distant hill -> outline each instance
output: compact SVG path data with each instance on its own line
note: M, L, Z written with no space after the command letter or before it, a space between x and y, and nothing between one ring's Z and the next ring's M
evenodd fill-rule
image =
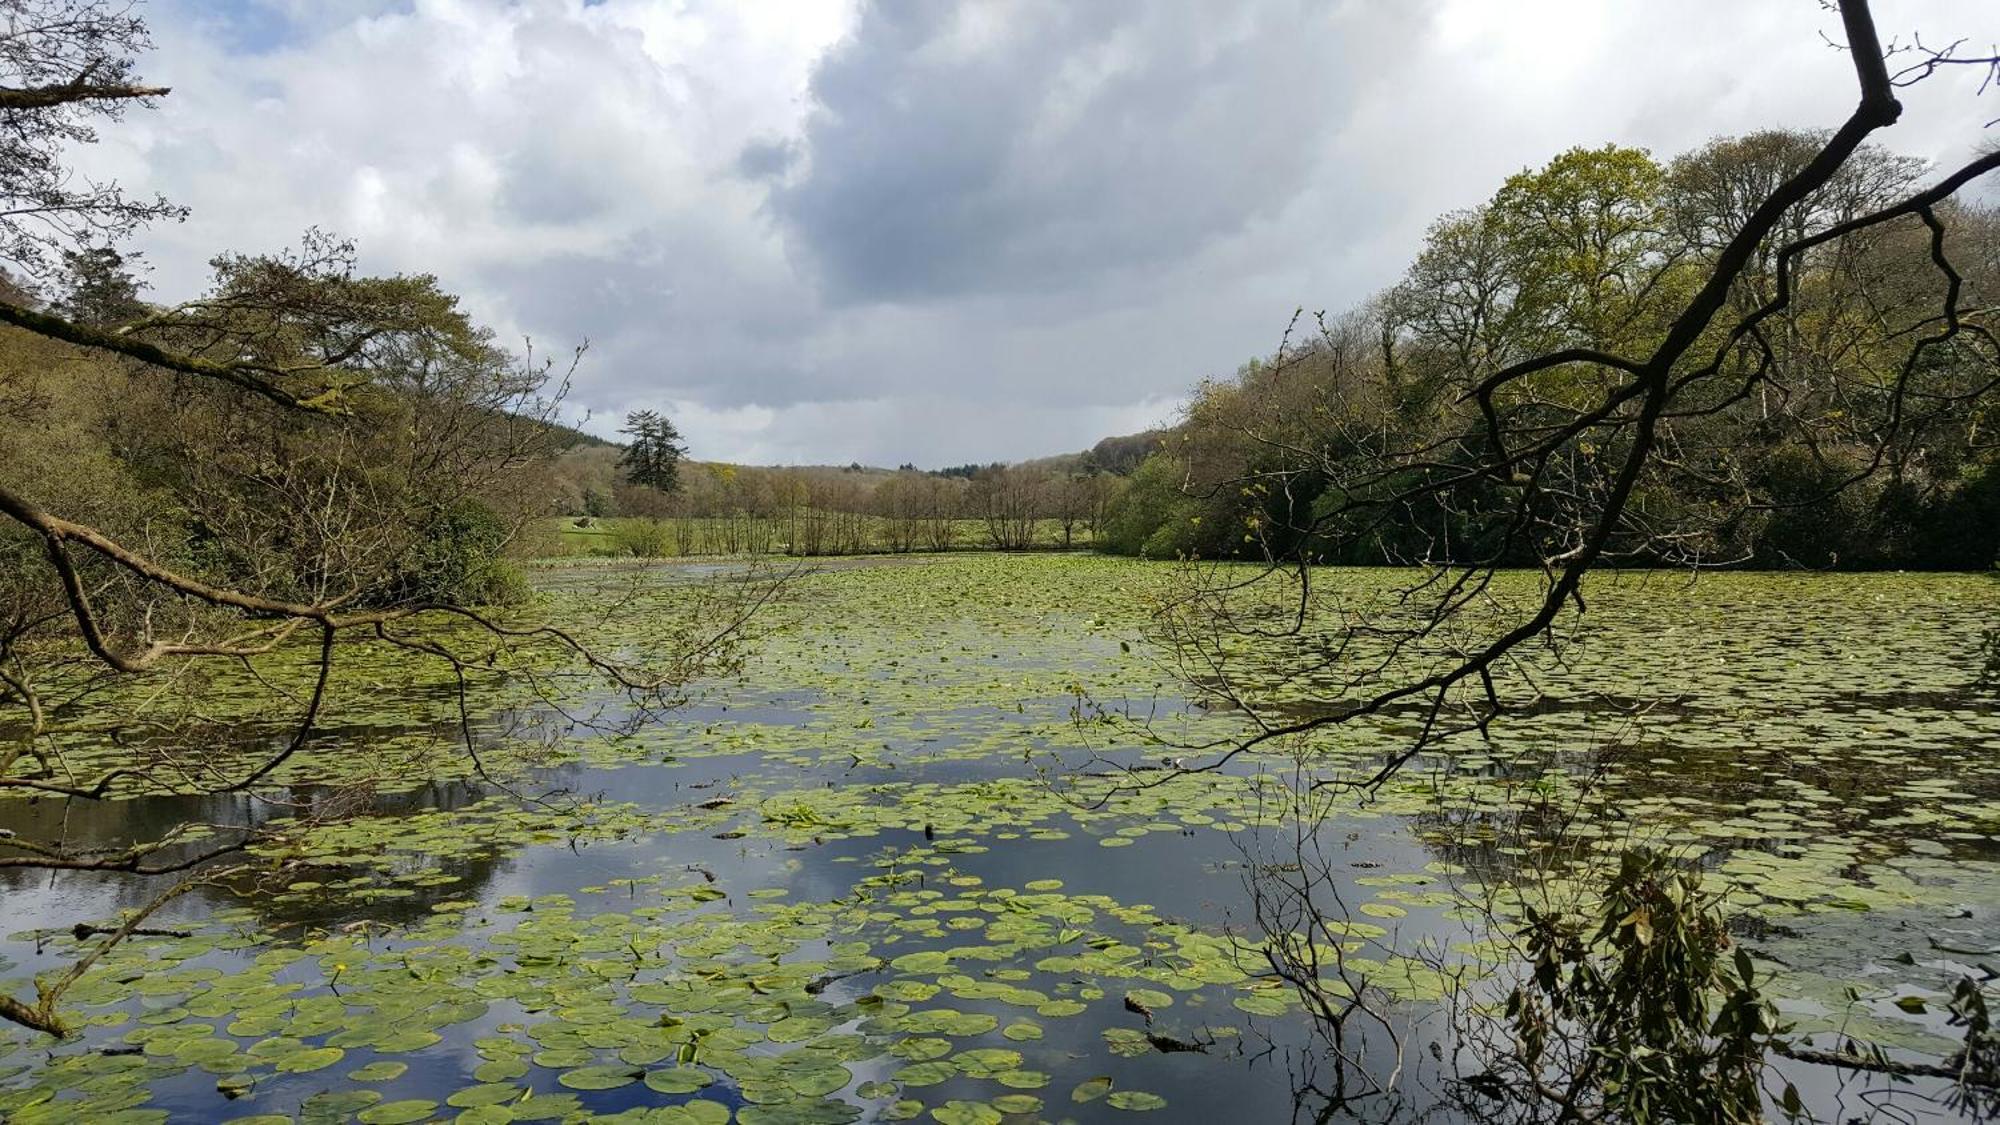
M543 422L543 427L556 435L561 446L566 449L605 447L621 447L620 444L597 436L570 425L552 422Z
M1158 450L1169 431L1156 428L1133 434L1103 438L1083 454L1078 455L1083 466L1120 476L1130 475L1152 453Z

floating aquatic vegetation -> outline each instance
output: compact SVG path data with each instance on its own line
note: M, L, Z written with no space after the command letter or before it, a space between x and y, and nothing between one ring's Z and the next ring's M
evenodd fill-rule
M1192 1112L1185 1072L1242 1082L1223 1051L1167 1057L1155 1042L1301 1018L1293 989L1270 978L1261 943L1191 894L1166 911L1117 885L1156 867L1212 888L1254 873L1260 843L1291 822L1294 754L1327 775L1367 769L1410 730L1396 715L1192 775L1146 767L1142 787L1061 783L1086 758L1156 768L1173 743L1228 735L1241 716L1190 708L1143 638L1150 568L1113 559L977 557L814 574L737 681L709 685L689 712L635 729L570 729L495 678L492 710L533 712L480 725L487 765L539 802L476 786L345 821L287 831L281 809L256 857L291 874L238 907L221 895L172 923L192 936L134 939L96 965L66 1000L87 1027L79 1041L29 1052L25 1033L0 1033L0 1117L26 1124L80 1119L559 1120L579 1113L701 1123L1006 1118ZM1990 947L2000 895L2000 714L1947 653L2000 605L2000 590L1974 579L1862 576L1606 584L1570 664L1538 671L1544 703L1479 737L1452 740L1366 798L1325 799L1329 834L1357 839L1343 884L1350 910L1306 940L1393 1001L1424 1004L1509 950L1485 928L1533 902L1579 900L1620 847L1643 842L1698 860L1802 1030L1841 1032L1899 1050L1945 1053L1944 985ZM449 697L394 652L340 687L338 724L276 782L301 788L366 771L385 794L468 776ZM550 592L601 645L642 646L648 614L671 611L669 584L605 621L591 618L589 583ZM267 698L254 680L217 676L202 706L220 719L252 719ZM92 939L42 931L7 947L18 975ZM1364 598L1386 580L1363 571L1337 576L1341 597ZM122 752L108 739L74 759L86 769ZM1303 708L1319 688L1304 681L1281 689ZM276 684L301 672L279 660L259 671ZM615 719L616 698L577 701Z

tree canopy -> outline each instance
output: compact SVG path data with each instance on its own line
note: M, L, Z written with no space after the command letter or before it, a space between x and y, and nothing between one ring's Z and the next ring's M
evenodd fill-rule
M619 461L628 482L665 493L678 491L680 463L687 452L679 431L669 419L655 411L647 409L628 414L621 432L630 438Z
M1205 384L1116 514L1116 549L1167 556L1309 558L1350 563L1473 562L1536 565L1569 549L1601 503L1629 437L1630 366L1604 357L1640 353L1664 336L1732 249L1731 235L1815 158L1830 134L1774 130L1716 140L1663 163L1634 148L1573 149L1506 180L1486 205L1439 219L1401 282L1362 309L1318 322L1230 378ZM1716 298L1737 324L1709 323L1671 367L1674 397L1604 549L1605 561L1626 565L1741 562L1774 567L1987 568L2000 556L2000 453L1989 437L1996 352L1982 320L2000 292L2000 216L1991 207L1941 200L1851 229L1923 190L1923 164L1860 144L1839 168L1778 213Z

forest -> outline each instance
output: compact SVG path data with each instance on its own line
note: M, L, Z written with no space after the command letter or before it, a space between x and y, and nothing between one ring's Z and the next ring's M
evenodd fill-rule
M1753 207L1812 158L1824 135L1773 131L1718 139L1663 163L1636 149L1578 147L1508 179L1483 206L1439 218L1401 282L1358 310L1299 320L1285 348L1198 388L1182 422L1142 466L1108 522L1105 547L1121 554L1255 558L1303 551L1325 562L1369 565L1465 560L1483 556L1505 507L1478 489L1370 513L1365 535L1322 519L1358 499L1349 482L1380 466L1383 448L1440 448L1436 472L1478 456L1448 443L1467 428L1480 378L1530 356L1574 349L1615 352L1657 334ZM1899 401L1895 376L1909 337L1935 322L1933 239L1950 245L1964 301L1987 308L2000 296L2000 214L1990 205L1957 205L1814 248L1783 265L1775 251L1886 207L1925 180L1923 164L1869 146L1785 216L1732 283L1728 307L1747 314L1785 285L1791 301L1757 330L1768 347L1731 374L1755 387L1687 411L1673 426L1674 465L1649 476L1635 500L1657 532L1619 565L1735 565L1767 569L1988 569L2000 555L2000 455L1993 428L1990 353L1977 348L1943 350L1924 358L1935 388ZM1525 397L1576 398L1591 390L1588 373L1557 367L1519 390ZM1584 444L1570 473L1585 474L1596 451ZM1519 551L1502 557L1518 566L1535 560Z

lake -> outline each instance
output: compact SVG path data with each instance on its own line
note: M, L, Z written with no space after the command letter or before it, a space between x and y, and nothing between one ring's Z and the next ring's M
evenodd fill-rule
M459 744L455 691L436 671L384 651L341 668L324 737L256 794L200 797L141 791L100 803L0 798L0 829L110 847L181 823L292 825L266 855L283 885L242 873L194 886L93 966L66 1004L88 1026L71 1042L0 1029L0 1117L10 1122L623 1120L698 1123L1127 1121L1463 1120L1471 1111L1455 1034L1507 966L1507 920L1582 887L1591 858L1643 843L1698 865L1786 1016L1821 1048L1849 1037L1902 1060L1942 1060L1961 1042L1946 1010L1953 984L2000 953L2000 581L1947 575L1605 574L1592 579L1585 631L1563 653L1525 656L1532 707L1426 753L1372 792L1325 791L1302 831L1288 785L1301 767L1362 770L1406 744L1414 719L1398 713L1190 774L1163 764L1244 732L1242 716L1197 702L1148 631L1148 601L1175 582L1173 566L1081 556L962 555L840 562L794 578L737 675L704 684L672 715L639 715L593 680L556 667L497 673L474 694L479 771ZM111 876L0 870L5 922L0 968L15 996L78 952L73 926L143 904L157 890ZM548 614L608 650L643 654L709 568L573 566L538 571ZM1264 954L1264 935L1303 873L1342 917L1310 938L1372 1002L1337 1060ZM1822 1119L1957 1120L1946 1084L1785 1062L1779 1068ZM217 724L218 755L252 754L284 729L272 699L305 676L303 653L191 688ZM1325 688L1268 662L1263 690L1277 708L1309 714ZM1328 596L1379 600L1401 576L1383 571L1320 571ZM101 745L77 748L77 769L143 750L144 737L107 730Z

